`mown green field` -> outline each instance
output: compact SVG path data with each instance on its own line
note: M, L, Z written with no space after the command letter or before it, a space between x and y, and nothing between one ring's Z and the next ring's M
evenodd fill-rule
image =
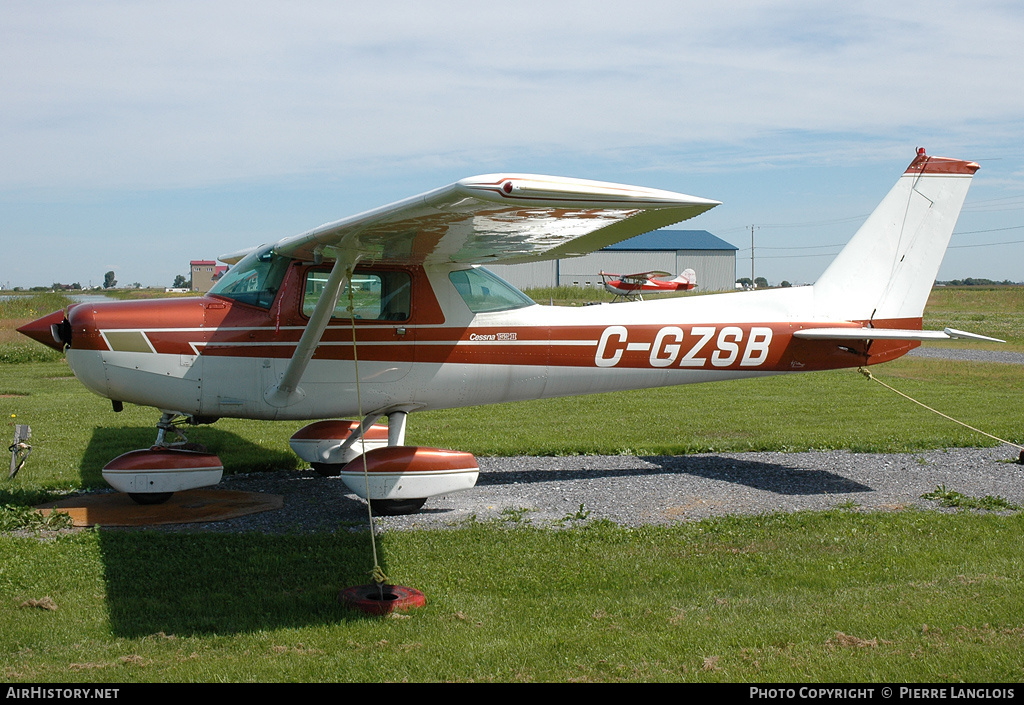
M97 530L62 533L40 530L0 531L0 676L9 682L290 681L475 681L1014 682L1024 679L1024 566L1020 551L1024 519L1019 510L862 512L851 506L829 512L719 519L666 527L633 529L583 520L561 529L535 529L524 514L437 531L392 531L379 538L382 566L393 580L425 591L428 606L397 618L371 618L344 610L334 598L341 587L366 582L371 560L367 530L340 525L337 532L287 536ZM663 453L824 448L881 451L984 445L995 442L926 412L851 370L418 414L411 416L408 443L465 449L478 454ZM157 411L129 406L120 415L74 380L63 360L19 354L0 364L0 409L9 422L31 424L33 452L17 479L0 481L2 512L39 500L42 493L104 486L99 470L112 456L152 443ZM947 413L1013 442L1024 443L1024 412L1017 403L1024 367L907 358L872 369L879 378ZM220 455L229 471L287 472L299 466L286 441L300 424L224 420L190 433ZM981 291L935 290L926 313L927 327L955 327L1024 343L1016 323L1024 302L1016 287Z
M436 682L696 682L1015 683L1024 679L1022 562L1019 547L1024 521L1019 513L946 515L913 511L867 514L841 511L716 520L663 528L629 529L598 522L564 530L543 530L515 524L472 524L444 532L388 532L378 541L386 573L425 592L428 605L398 618L376 618L344 610L334 598L341 587L367 582L367 532L283 536L94 531L53 539L0 537L0 678L8 682L279 682L283 681Z
M1007 345L985 343L976 345L983 349L1024 351L1024 286L999 286L995 287L934 287L925 312L924 324L926 328L940 329L946 326L999 338L1007 341ZM949 347L964 345L963 341L952 341L941 344Z

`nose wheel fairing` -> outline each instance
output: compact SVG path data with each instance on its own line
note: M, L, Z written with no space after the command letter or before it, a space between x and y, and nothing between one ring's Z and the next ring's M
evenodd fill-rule
M102 473L103 478L114 489L128 494L141 505L163 502L175 492L218 484L222 479L223 465L216 455L195 451L172 448L154 447L149 449L134 450L117 457L104 467Z
M175 492L215 485L221 481L223 473L223 464L217 455L206 452L203 446L188 441L178 425L194 419L184 419L170 412L164 412L157 424L158 431L155 444L148 449L133 450L119 456L107 464L102 471L103 478L114 489L127 494L139 504L149 505L163 503Z

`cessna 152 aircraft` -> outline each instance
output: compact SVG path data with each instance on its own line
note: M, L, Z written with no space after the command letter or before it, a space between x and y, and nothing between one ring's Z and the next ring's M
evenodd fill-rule
M657 293L684 291L689 291L696 288L696 272L692 269L686 269L679 275L671 279L664 279L671 276L670 272L653 271L624 275L611 274L603 271L600 272L604 288L610 293L615 294L615 301L638 299L642 301L642 292Z
M474 486L479 469L470 453L404 446L407 415L413 411L870 365L895 359L927 340L977 336L953 330L921 331L923 310L977 164L961 160L926 156L923 148L874 212L813 286L576 308L540 306L481 266L574 256L696 216L719 202L676 193L622 185L534 175L492 175L476 177L221 259L234 265L207 295L197 298L76 304L20 328L22 333L64 351L77 379L120 409L124 402L155 407L162 412L155 446L121 455L103 470L108 483L143 502L159 502L175 491L218 483L223 469L217 456L187 449L179 435L181 423L208 423L220 418L320 420L297 431L291 447L323 475L340 475L351 489L381 511L415 512L428 497ZM337 419L358 414L361 422Z

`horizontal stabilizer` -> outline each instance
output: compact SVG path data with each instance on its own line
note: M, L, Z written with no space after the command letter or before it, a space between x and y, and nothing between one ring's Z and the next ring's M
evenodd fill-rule
M999 339L949 328L939 331L930 331L906 329L892 329L870 328L837 327L835 328L816 328L797 331L793 334L795 338L814 340L832 339L841 340L900 340L927 341L957 339L967 339L981 341L998 342L1002 343L1007 341Z

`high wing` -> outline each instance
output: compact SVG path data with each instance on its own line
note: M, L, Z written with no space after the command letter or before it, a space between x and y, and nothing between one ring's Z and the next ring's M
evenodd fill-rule
M695 216L719 204L714 201L671 192L625 185L549 176L494 174L474 177L399 202L321 226L272 245L273 252L286 257L316 261L334 259L333 268L285 372L278 383L266 395L267 402L282 407L303 396L299 384L348 279L357 262L424 264L449 262L466 264L515 263L580 255ZM222 261L235 263L245 252L221 257Z
M659 271L650 271L646 272L624 275L619 275L618 278L624 281L632 281L641 283L653 279L671 276L671 272Z
M689 219L719 204L720 202L671 192L618 184L550 176L494 174L467 178L450 185L281 240L272 247L277 254L302 259L342 259L398 263L514 263L581 255L637 235ZM245 252L220 257L225 262L236 263Z

